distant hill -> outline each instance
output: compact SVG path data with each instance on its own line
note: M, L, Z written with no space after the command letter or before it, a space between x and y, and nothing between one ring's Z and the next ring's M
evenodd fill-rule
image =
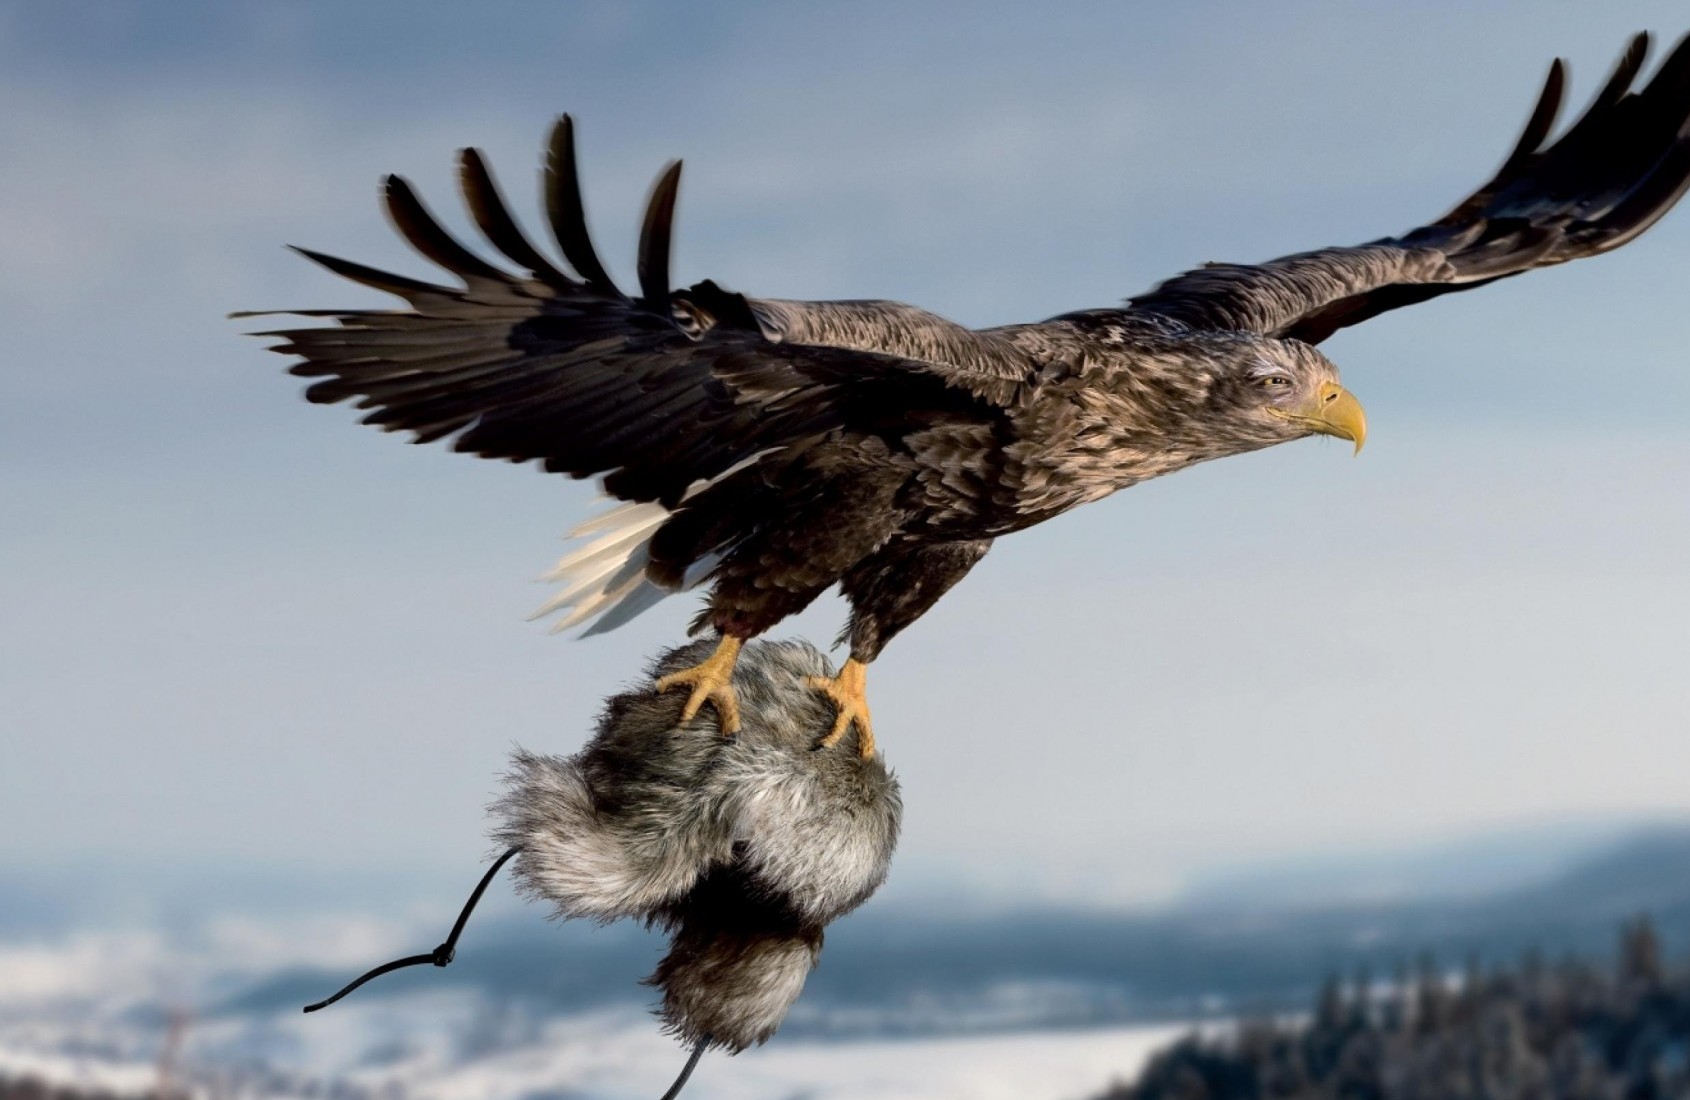
M1586 914L1593 918L1605 914L1624 916L1640 912L1675 914L1690 912L1690 829L1662 827L1635 834L1579 863L1565 873L1539 885L1518 891L1498 901L1520 908L1538 907L1561 912Z
M1383 849L1363 848L1264 861L1200 875L1183 893L1179 902L1184 909L1295 909L1406 901L1454 901L1492 897L1546 883L1639 837L1663 828L1659 823L1633 820L1577 820L1512 826L1478 834Z
M1690 948L1690 828L1660 828L1629 835L1545 879L1485 895L1249 909L1202 902L1154 914L1088 914L1044 909L988 916L899 912L871 906L830 929L822 961L787 1030L814 1034L943 1033L1032 1026L1054 1027L1234 1014L1242 1008L1296 1007L1306 1001L1323 975L1364 969L1385 975L1429 955L1449 966L1475 959L1492 964L1513 961L1529 949L1600 957L1609 947L1615 922L1641 913L1655 917L1670 951ZM359 998L403 996L420 990L466 986L562 1012L649 999L637 983L661 954L661 942L635 928L550 924L532 911L472 925L451 969L401 972L359 991ZM240 1012L292 1007L325 995L353 975L323 968L276 975L231 993L218 1010Z

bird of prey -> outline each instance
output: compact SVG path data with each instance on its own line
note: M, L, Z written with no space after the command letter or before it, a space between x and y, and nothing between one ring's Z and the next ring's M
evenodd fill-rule
M837 717L821 744L837 744L854 726L861 755L875 752L864 682L866 665L976 564L995 540L1131 485L1199 463L1321 433L1363 444L1364 412L1317 345L1338 330L1389 310L1623 246L1659 219L1690 185L1690 38L1640 85L1649 37L1637 35L1582 116L1552 140L1566 77L1556 60L1522 134L1496 174L1442 217L1400 235L1250 264L1212 264L1174 277L1117 307L1083 310L1039 322L972 330L910 305L887 301L796 301L744 296L709 281L671 288L668 251L681 164L674 162L656 180L638 242L638 293L625 294L607 274L586 231L570 117L556 123L543 171L544 207L563 262L547 256L519 230L478 151L461 152L461 186L473 223L516 272L474 253L442 229L402 178L386 179L385 208L403 238L460 284L440 285L300 249L331 272L403 299L405 309L305 311L332 324L274 331L313 402L355 401L367 423L483 457L529 462L579 478L597 475L620 506L576 530L596 537L550 575L567 585L542 612L568 611L561 624L611 629L666 595L707 583L709 600L693 626L720 635L712 656L659 682L659 690L687 689L686 719L710 701L726 734L739 724L730 674L741 646L838 584L850 605L848 659L837 677L817 681Z

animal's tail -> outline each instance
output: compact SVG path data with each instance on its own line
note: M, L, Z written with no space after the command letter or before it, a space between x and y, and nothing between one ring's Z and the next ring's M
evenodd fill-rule
M761 485L761 476L748 470L768 453L763 451L713 478L699 480L689 487L674 510L656 502L623 503L585 521L570 532L571 538L591 538L587 544L562 558L541 580L563 584L562 589L530 616L531 620L566 611L551 629L556 633L594 619L582 636L602 633L623 625L670 594L695 587L710 577L736 539L733 521L719 498L738 501ZM685 545L679 569L668 559L652 570L652 544L659 531L678 517L679 525L664 536L672 555L677 545ZM733 478L744 470L747 477Z

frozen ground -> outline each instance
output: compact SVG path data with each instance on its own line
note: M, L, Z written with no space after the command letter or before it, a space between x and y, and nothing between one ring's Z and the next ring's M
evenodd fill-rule
M1179 1035L1180 1027L1153 1026L1074 1032L855 1042L775 1041L732 1058L716 1055L704 1059L686 1092L699 1100L786 1100L797 1096L812 1100L997 1100L1078 1100L1136 1072L1150 1052ZM612 1100L655 1100L684 1062L684 1051L656 1033L648 1017L634 1012L601 1014L547 1023L531 1041L457 1061L450 1046L410 1041L391 1063L356 1067L339 1078L277 1072L242 1081L235 1091L272 1096L301 1096L346 1091L356 1095L400 1095L426 1100L492 1100L589 1096ZM157 1082L155 1065L135 1057L114 1059L95 1052L49 1054L15 1047L0 1039L0 1072L99 1087L133 1097ZM322 1019L317 1026L344 1039L388 1030L368 1018ZM195 1083L214 1094L222 1076L195 1064L192 1039L182 1054Z
M658 1032L654 1019L638 1003L565 1016L531 1003L461 988L420 991L403 997L353 997L319 1014L305 1015L294 1008L251 1011L205 1008L256 974L292 962L296 950L358 964L379 957L408 937L390 926L325 922L305 933L262 935L255 929L225 927L193 946L157 935L91 933L0 948L0 1077L31 1077L134 1097L154 1088L173 1019L181 1022L174 1077L203 1096L376 1098L435 1100L559 1100L576 1097L654 1100L678 1071L687 1053ZM851 1041L783 1036L734 1058L714 1053L703 1061L687 1093L696 1098L850 1098L1079 1099L1136 1070L1150 1051L1180 1033L1175 1026L1118 1027Z

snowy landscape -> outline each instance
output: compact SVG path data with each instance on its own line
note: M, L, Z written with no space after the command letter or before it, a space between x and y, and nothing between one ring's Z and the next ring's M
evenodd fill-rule
M1240 1016L1301 1012L1324 977L1368 968L1383 976L1412 958L1515 960L1529 947L1607 955L1617 922L1639 911L1655 914L1669 948L1682 948L1690 923L1690 833L1654 827L1602 841L1559 839L1561 862L1540 853L1542 872L1489 892L1472 886L1501 850L1480 845L1373 862L1376 879L1364 883L1345 863L1281 868L1278 875L1213 883L1166 910L1117 914L1001 911L958 920L893 904L842 921L784 1032L764 1048L705 1059L689 1090L699 1097L1085 1097L1131 1079L1153 1053L1198 1028L1215 1034ZM422 967L387 976L316 1015L299 1010L377 962L430 948L449 923L453 902L402 902L389 915L301 913L264 919L234 912L113 928L95 912L67 916L42 880L16 876L35 890L10 912L0 947L0 1078L131 1097L177 1087L201 1096L473 1099L658 1096L683 1063L685 1051L657 1030L641 978L660 946L640 930L554 924L504 898L472 922L451 968ZM1272 894L1269 883L1300 883L1302 901Z

